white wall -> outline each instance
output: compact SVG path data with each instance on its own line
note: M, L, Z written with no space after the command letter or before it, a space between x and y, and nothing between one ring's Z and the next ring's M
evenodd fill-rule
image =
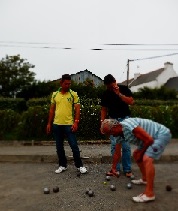
M132 92L137 92L139 88L142 88L146 86L152 88L160 87L167 82L170 78L175 77L177 77L178 76L174 69L173 68L173 64L169 62L166 62L164 65L164 71L156 78L155 79L155 80L148 83L144 83L137 86L133 86L130 88Z
M129 89L133 92L138 92L138 89L141 88L146 87L144 86L152 88L156 87L158 83L157 83L156 79L155 81L152 81L148 83L141 84L137 86L133 86Z
M158 77L157 79L158 83L158 87L159 87L167 82L168 80L169 79L173 77L176 77L177 75L177 74L173 68L173 67L172 63L165 63L164 70Z

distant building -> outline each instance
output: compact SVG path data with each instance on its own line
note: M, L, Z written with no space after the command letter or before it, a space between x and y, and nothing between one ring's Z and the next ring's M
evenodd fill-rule
M103 85L104 85L104 81L99 77L94 74L86 69L86 70L78 72L74 74L71 74L71 80L78 84L81 83L83 83L87 81L88 80L92 82L95 87L97 87ZM55 80L51 81L53 82L57 82L62 78Z
M173 78L177 78L177 74L173 68L173 64L169 62L165 62L167 63L164 63L164 67L154 71L152 71L146 74L142 74L138 73L134 74L134 78L130 79L128 82L128 84L130 88L132 92L138 92L139 89L144 87L155 88L159 88L164 85L170 80L169 85L169 87L171 82L172 84L173 80L170 79ZM121 83L126 86L127 82L128 81L125 81ZM174 79L174 81L177 81L177 79Z
M86 70L78 72L74 74L71 74L71 79L77 83L77 84L82 83L83 83L87 80L89 80L93 82L94 86L96 86L96 87L104 84L102 79L86 69Z

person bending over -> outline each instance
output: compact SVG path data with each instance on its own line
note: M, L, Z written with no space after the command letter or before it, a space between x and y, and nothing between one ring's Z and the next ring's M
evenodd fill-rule
M116 141L116 149L113 157L112 170L114 172L116 172L116 165L117 161L121 159L121 144L124 140L138 146L136 150L133 152L133 156L136 162L140 169L143 178L136 180L132 180L132 183L139 185L146 185L144 192L137 196L132 198L134 202L146 202L155 200L155 194L153 188L154 186L155 168L153 163L154 159L157 160L159 159L171 138L171 133L169 129L163 125L148 119L136 118L129 118L119 122L113 119L105 119L102 123L101 128L101 132L104 134L116 136L118 137Z

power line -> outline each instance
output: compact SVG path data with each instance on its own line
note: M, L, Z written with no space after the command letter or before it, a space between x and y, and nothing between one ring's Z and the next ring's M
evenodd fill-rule
M89 50L100 51L107 50L111 50L128 51L178 51L178 49L168 48L164 49L166 48L150 48L152 49L144 48L128 48L112 49L97 48L93 48L91 49L87 49ZM63 47L47 46L32 46L16 45L4 44L0 44L1 47L6 47L13 48L17 47L18 48L28 48L45 49L52 49L63 50L61 49L67 50L71 50L75 48L69 47ZM77 49L76 47L75 49Z
M53 44L52 45L56 44L54 45L58 44L56 45L63 44L65 43L59 43L45 42L29 42L15 41L0 41L0 43L8 43L6 44L10 43L21 44L30 44L28 45L37 44L37 45L40 44L38 45L44 44L48 44L46 45L51 44L49 45Z
M129 46L127 45L132 46L167 46L172 45L170 46L175 45L177 46L178 44L176 43L177 44L170 43L172 44L164 44L166 43L162 44L152 44L144 43L146 44L142 43L143 44L139 43L141 44L137 43L138 44L134 43L128 43L130 44L124 43L118 43L120 44L114 43L110 43L112 44L102 44L105 45L110 45L115 46L113 45L120 46Z
M135 59L130 59L132 60L129 59L130 62L135 61L143 60L152 59L159 58L163 57L170 56L178 55L178 53L174 53L170 54L158 56L149 57L145 58Z
M104 50L118 50L141 51L169 51L175 50L177 51L178 49L170 48L153 48L154 45L155 46L169 46L173 47L174 46L178 46L178 44L176 43L165 44L165 43L160 44L160 43L151 44L145 43L112 43L108 44L100 44L98 45L113 46L120 46L124 47L125 46L129 46L133 48L93 48L89 50L93 50L97 51ZM64 43L40 42L32 42L14 41L4 41L0 40L0 46L3 47L16 47L21 48L19 47L26 48L30 48L49 49L65 49L69 50L74 49L71 47L71 43L69 44ZM151 49L149 48L134 48L139 46L147 46L152 47ZM59 45L68 46L66 47L60 47ZM79 47L78 44L77 47Z
M178 43L149 43L151 44L145 43L105 43L107 44L102 44L102 45L121 46L178 46ZM0 43L5 43L9 44L7 43L13 44L11 43L20 44L26 44L31 45L35 44L39 45L43 44L52 45L50 44L55 45L59 45L63 44L67 45L65 43L51 42L31 42L15 41L4 41L0 40Z

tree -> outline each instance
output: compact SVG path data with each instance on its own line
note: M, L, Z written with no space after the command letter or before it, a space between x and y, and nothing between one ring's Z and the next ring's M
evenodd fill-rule
M26 59L24 59L20 58L20 55L10 56L6 55L6 57L1 59L0 62L0 79L1 91L1 95L5 97L16 97L16 94L24 88L24 87L29 85L33 83L31 82L35 82L35 73L31 71L30 72L30 68L34 68L35 66L26 61Z
M144 87L139 89L137 93L136 91L134 94L134 98L142 99L146 99L155 100L153 99L160 100L175 100L177 95L177 94L176 90L172 89L169 89L164 86L162 86L158 88L154 88L146 87L146 86Z
M31 98L42 98L50 96L52 93L53 92L58 90L59 88L59 84L53 83L49 81L35 81L37 82L33 82L31 85L23 87L22 90L18 93L17 94L17 98L24 98L25 100L29 100Z

